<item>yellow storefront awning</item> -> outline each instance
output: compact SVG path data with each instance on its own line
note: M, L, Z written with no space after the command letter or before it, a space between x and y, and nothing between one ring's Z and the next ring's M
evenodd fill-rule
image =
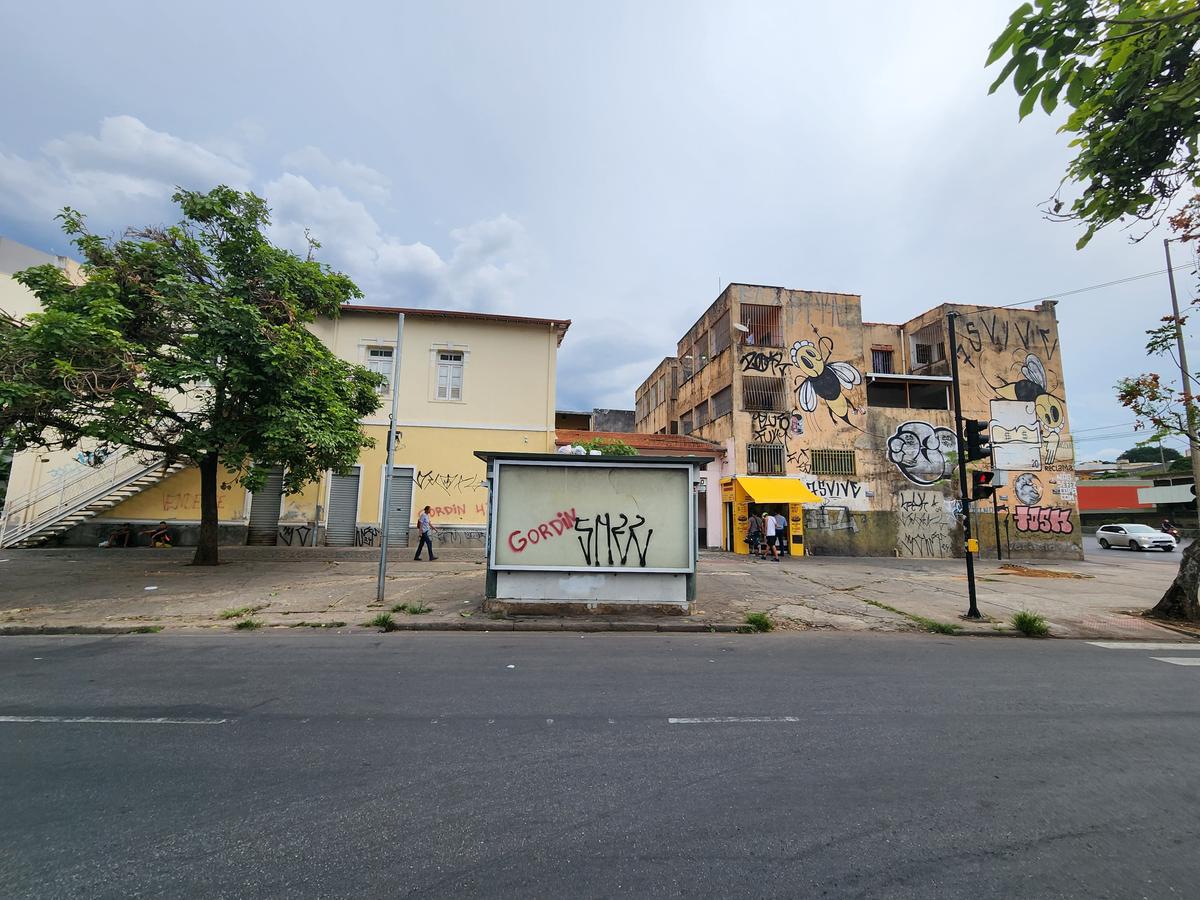
M820 503L821 499L805 486L799 479L783 477L739 477L735 480L754 501L760 503Z

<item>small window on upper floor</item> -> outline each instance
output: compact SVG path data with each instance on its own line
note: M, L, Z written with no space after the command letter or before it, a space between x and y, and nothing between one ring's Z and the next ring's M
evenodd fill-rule
M464 356L461 351L439 350L437 354L437 368L436 399L442 401L462 401Z
M393 349L389 347L382 347L374 346L366 348L365 366L371 371L383 376L386 382L378 388L378 393L382 395L388 395L392 392L390 386L393 368Z
M872 361L872 371L881 374L894 374L894 369L893 356L894 352L892 348L888 347L873 347L871 351Z

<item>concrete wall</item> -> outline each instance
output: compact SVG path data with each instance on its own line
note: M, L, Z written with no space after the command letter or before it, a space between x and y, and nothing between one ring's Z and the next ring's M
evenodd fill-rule
M671 426L677 419L676 403L679 365L675 357L667 357L659 363L643 383L635 390L635 417L634 430L641 433L671 433Z
M597 431L618 432L627 433L635 431L635 416L633 410L595 408L592 413L590 430Z

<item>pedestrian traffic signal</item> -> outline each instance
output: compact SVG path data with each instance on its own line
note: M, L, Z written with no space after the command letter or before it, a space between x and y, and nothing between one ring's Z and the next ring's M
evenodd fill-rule
M991 457L991 447L988 433L989 425L987 421L966 419L963 424L966 438L967 452L966 458L968 462Z
M992 497L997 487L991 483L995 474L992 471L980 470L971 473L972 485L972 500L977 501Z

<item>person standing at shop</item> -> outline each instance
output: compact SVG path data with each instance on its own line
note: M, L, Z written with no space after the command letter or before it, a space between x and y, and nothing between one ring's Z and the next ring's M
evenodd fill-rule
M766 539L766 549L769 550L772 561L779 562L776 548L777 534L777 523L774 515L768 513L764 515L764 531ZM765 554L762 558L766 559Z

